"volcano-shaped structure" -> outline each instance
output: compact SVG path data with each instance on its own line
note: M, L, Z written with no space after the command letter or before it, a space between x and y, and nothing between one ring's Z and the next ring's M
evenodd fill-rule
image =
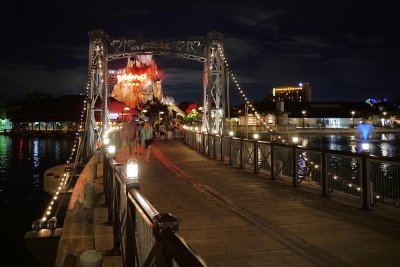
M158 72L157 66L150 56L141 56L139 55L132 58L128 58L128 61L122 75L117 75L117 82L112 92L111 96L124 103L131 108L141 109L148 101L152 102L153 100L160 101L163 97L161 82Z

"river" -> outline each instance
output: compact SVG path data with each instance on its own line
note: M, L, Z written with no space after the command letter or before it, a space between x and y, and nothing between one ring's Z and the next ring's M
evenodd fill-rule
M373 133L368 136L367 140L363 140L360 134L355 135L353 134L317 134L305 133L293 135L284 135L285 138L291 142L293 136L297 136L299 140L297 145L299 145L311 148L326 149L352 152L356 153L362 151L362 143L367 142L370 144L369 153L377 156L396 157L400 157L400 132L385 132L383 133ZM260 136L259 140L265 140L269 142L270 138L268 133L262 132ZM248 135L249 139L253 139L253 135L249 133ZM236 137L245 137L245 133L240 135Z
M39 219L42 215L49 202L49 197L44 193L43 184L43 174L49 168L58 165L66 163L70 156L74 142L73 138L54 138L12 137L0 135L0 199L1 225L2 259L2 263L8 263L3 266L28 266L33 267L40 266L31 255L27 251L23 240L25 233L31 229L31 225L33 221Z

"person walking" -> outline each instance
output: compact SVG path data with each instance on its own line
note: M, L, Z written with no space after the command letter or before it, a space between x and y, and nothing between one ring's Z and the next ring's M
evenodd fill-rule
M169 122L167 125L167 140L172 140L173 127L172 122Z
M159 125L159 129L160 139L162 141L165 139L166 133L167 132L165 124L163 122Z
M141 131L141 137L142 145L145 149L145 161L148 162L149 162L150 151L153 140L153 130L151 126L150 122L145 122L143 129Z
M127 149L130 156L134 153L135 149L136 140L138 131L136 123L133 122L132 117L133 116L129 116L127 120L128 121L123 122L122 125L121 131L122 149L125 153Z
M138 130L137 141L137 148L136 152L140 155L142 154L143 147L141 143L141 133L144 126L144 121L141 117L138 121L138 125L137 126Z

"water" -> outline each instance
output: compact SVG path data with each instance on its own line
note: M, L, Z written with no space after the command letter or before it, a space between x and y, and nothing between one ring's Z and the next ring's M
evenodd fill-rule
M323 148L332 150L343 151L358 153L362 151L362 144L364 141L364 137L360 134L355 135L353 134L296 134L299 138L298 144L305 147L322 149ZM390 157L400 157L400 133L387 133L373 133L369 135L367 140L370 145L369 152L374 155ZM260 140L270 141L270 136L266 133L260 133ZM284 136L285 139L291 141L293 136L289 135L290 136ZM253 135L249 134L249 139L251 139ZM237 136L239 137L245 137L244 136Z
M1 234L0 236L2 244L2 263L10 263L4 266L28 266L33 267L40 266L26 249L23 238L26 232L30 230L33 221L39 219L42 215L50 200L49 196L44 193L43 184L43 174L47 169L60 164L65 164L71 153L74 140L71 138L47 138L21 137L11 137L0 135L0 194ZM17 253L18 257L11 257Z
M357 135L344 134L340 135L335 135L303 135L300 140L299 144L304 146L316 148L324 148L333 150L344 151L349 151L354 153L358 153L362 152L362 144L365 140L363 138ZM377 133L369 136L367 141L370 145L369 152L374 155L390 157L396 157L400 156L400 133Z

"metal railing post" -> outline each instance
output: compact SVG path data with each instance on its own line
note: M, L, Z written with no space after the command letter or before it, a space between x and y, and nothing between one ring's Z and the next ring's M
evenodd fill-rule
M240 138L240 157L239 155L240 163L240 167L242 170L243 166L243 138Z
M328 197L328 192L327 169L327 158L326 153L324 148L322 151L321 174L321 183L322 197Z
M214 149L213 147L214 151L213 159L214 158L218 157L217 156L216 149L216 137L218 136L214 135L214 141L213 145Z
M271 180L274 180L275 179L274 175L275 177L274 165L275 167L274 158L274 147L273 142L269 143L271 144L270 146L271 162Z
M108 207L109 201L109 197L108 192L109 188L110 172L110 168L109 164L110 164L106 153L104 153L103 156L103 190L105 197L105 203Z
M163 245L160 237L167 228L177 233L179 225L178 220L168 213L162 213L164 214L159 214L154 217L153 228L153 233L155 237L158 242L155 244L156 248L155 256L154 260L155 266L173 266L173 259L166 249Z
M205 154L205 133L201 133L202 147L202 152L201 150L202 154Z
M220 159L222 162L224 158L223 151L223 137L221 134L220 139Z
M368 173L367 156L368 156L367 152L363 152L362 155L362 174L361 178L362 188L361 192L362 194L362 208L366 210L369 210L370 208L370 193L371 189Z
M254 155L253 154L254 168L254 174L257 174L258 172L258 145L257 140L254 140L254 147L253 151Z
M292 157L293 171L293 186L296 187L297 187L298 182L297 178L298 174L297 157L297 151L296 147L293 147L292 149L293 153Z
M232 137L230 137L229 142L229 164L232 165Z
M210 135L207 135L207 145L208 143L207 148L207 156L210 156L210 142L211 138L210 140Z

